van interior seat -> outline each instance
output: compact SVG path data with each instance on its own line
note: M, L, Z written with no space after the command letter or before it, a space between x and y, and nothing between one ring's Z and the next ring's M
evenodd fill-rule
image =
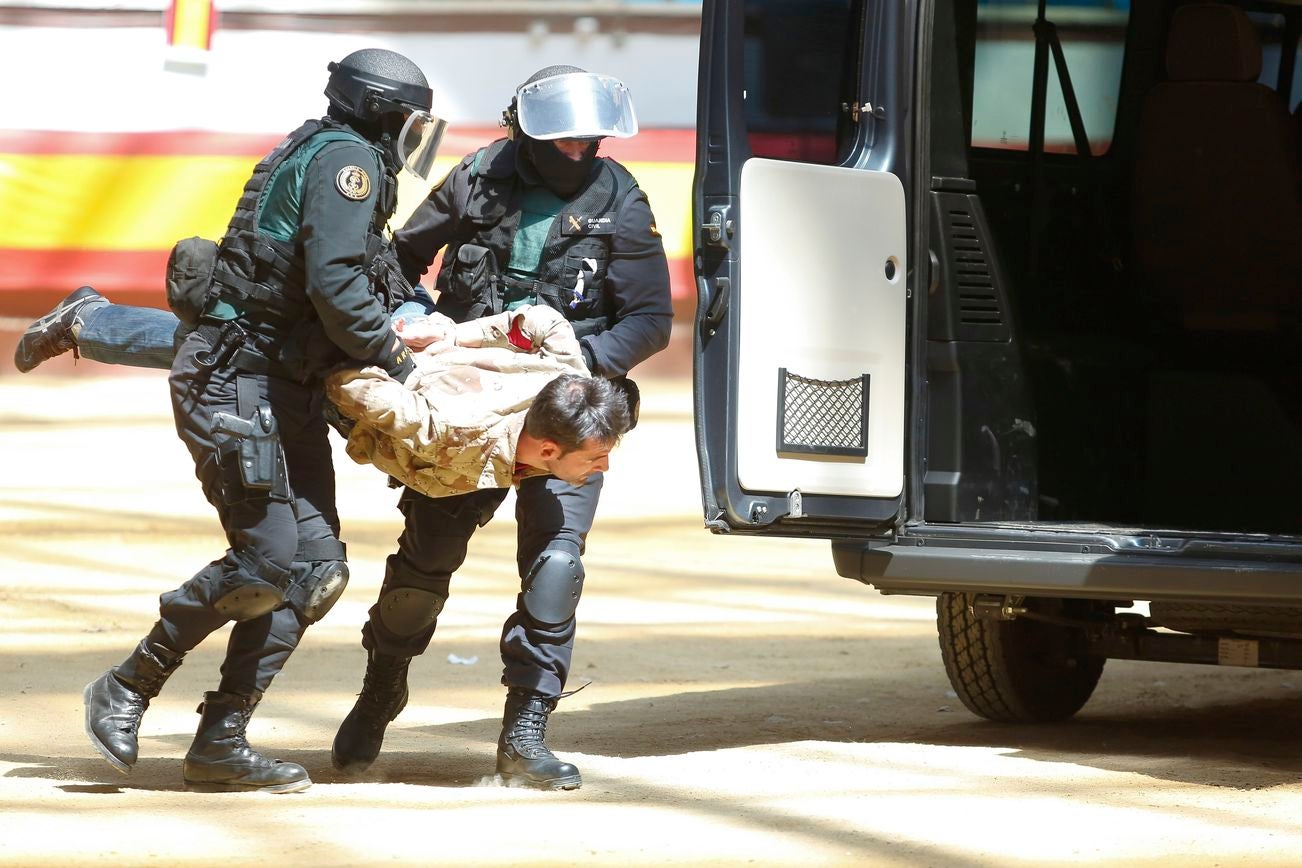
M1184 329L1234 332L1272 330L1292 324L1302 295L1302 204L1299 200L1297 130L1278 93L1256 82L1261 70L1261 47L1253 24L1240 8L1214 2L1180 6L1172 16L1165 59L1168 80L1153 87L1145 97L1140 116L1131 211L1135 259L1141 279L1159 307Z

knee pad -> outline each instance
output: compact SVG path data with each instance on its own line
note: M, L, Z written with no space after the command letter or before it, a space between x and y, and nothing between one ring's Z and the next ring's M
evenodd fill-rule
M389 556L386 565L386 573L379 597L371 615L386 632L397 639L406 640L419 634L435 623L447 600L451 573L446 563L434 566L432 572L420 572L411 566L409 560L400 554ZM423 649L413 652L419 655Z
M403 639L416 635L435 623L446 602L446 597L429 590L413 587L395 587L384 591L377 603L379 619L384 628L396 636Z
M292 569L293 577L285 593L285 603L304 617L309 624L318 621L326 615L345 590L350 576L346 561L346 545L337 539L327 539L300 541Z
M326 615L342 595L347 585L350 575L347 563L343 561L319 561L295 566L296 579L285 594L285 603L301 614L309 624L317 622Z
M213 595L213 609L225 617L238 622L255 619L272 611L284 601L284 593L292 574L290 570L280 568L252 547L246 546L231 550L221 562L222 566L231 565L234 571L211 569L207 574L217 580Z
M523 583L523 607L528 615L542 624L553 626L565 624L574 616L582 591L585 573L579 554L567 548L554 547L546 549L534 560Z

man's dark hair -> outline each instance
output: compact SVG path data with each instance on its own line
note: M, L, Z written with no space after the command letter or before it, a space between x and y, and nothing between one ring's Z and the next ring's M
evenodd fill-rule
M526 414L524 429L530 436L556 442L565 453L581 448L589 440L614 446L631 426L629 407L623 391L604 378L565 374L550 381L539 393Z

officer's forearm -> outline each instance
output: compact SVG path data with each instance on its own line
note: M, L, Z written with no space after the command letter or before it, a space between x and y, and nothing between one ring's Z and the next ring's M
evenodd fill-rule
M399 351L394 348L395 337L386 313L376 297L370 292L369 283L364 273L358 270L351 280L330 284L331 273L322 273L309 282L308 294L315 308L327 337L347 355L362 364L373 364L389 369Z
M591 356L589 367L593 369L593 373L609 378L622 376L638 364L665 348L669 341L672 319L671 315L647 314L626 317L620 320L609 330L583 338L581 342L585 350L585 358Z
M465 183L463 167L459 167L417 207L400 230L394 233L394 246L404 276L414 287L428 270L440 249L452 240L458 226L456 196L464 196Z

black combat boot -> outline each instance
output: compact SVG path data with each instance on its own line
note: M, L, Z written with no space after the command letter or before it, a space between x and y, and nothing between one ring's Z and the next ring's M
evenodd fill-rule
M70 294L51 311L31 324L20 338L15 350L14 363L18 371L24 373L29 372L43 362L71 350L76 351L74 324L78 315L88 306L94 306L101 302L107 303L103 296L90 286L83 286Z
M332 746L332 763L335 769L345 774L359 774L367 770L379 754L387 725L401 713L408 701L407 674L411 657L395 657L368 650L368 663L362 690L353 708L340 726Z
M508 784L543 789L578 789L582 782L579 770L573 765L557 758L544 743L548 715L554 710L557 700L522 688L510 687L506 701L502 732L499 738L496 767L498 775Z
M128 774L138 755L138 732L142 716L169 676L182 663L182 655L145 638L125 661L86 686L83 694L85 709L85 731L93 746L119 772Z
M246 727L261 695L248 696L234 693L207 692L197 710L201 717L196 736L184 760L183 778L188 790L200 792L261 791L276 793L289 793L304 790L312 784L306 770L298 764L266 758L250 747L246 738Z

